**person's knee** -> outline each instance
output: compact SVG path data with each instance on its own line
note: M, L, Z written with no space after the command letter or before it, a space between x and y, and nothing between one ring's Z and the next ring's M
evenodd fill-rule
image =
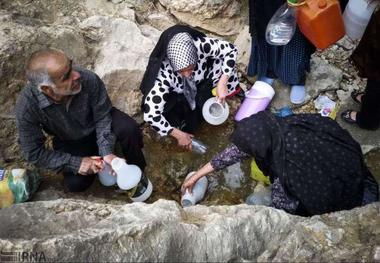
M120 123L118 129L117 127L117 132L115 132L117 139L122 142L130 140L136 141L140 141L142 138L142 133L140 128L136 122L126 122L124 123Z
M70 174L71 175L66 175L64 179L65 182L64 182L69 192L82 192L88 189L92 184L94 180L95 175L90 175L86 176Z
M139 126L135 120L126 114L116 109L115 109L112 114L112 127L113 131L118 139L119 140L125 140L125 138L129 138L134 139L138 138L142 136L141 130L140 130Z

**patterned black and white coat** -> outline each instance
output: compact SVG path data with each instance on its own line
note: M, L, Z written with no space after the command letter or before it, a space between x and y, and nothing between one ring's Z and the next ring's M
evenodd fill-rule
M228 95L234 93L239 83L236 68L237 50L234 45L228 42L214 38L202 37L193 41L197 50L198 60L193 73L193 77L196 84L206 78L211 78L215 87L223 73L229 77L227 84ZM169 134L173 128L163 115L162 115L168 94L174 92L179 94L183 94L183 81L181 75L174 71L167 57L162 63L153 87L147 95L144 102L144 120L152 126L161 136L165 136ZM205 76L207 70L206 66L208 58L212 58L214 61L213 67L209 69L208 77Z

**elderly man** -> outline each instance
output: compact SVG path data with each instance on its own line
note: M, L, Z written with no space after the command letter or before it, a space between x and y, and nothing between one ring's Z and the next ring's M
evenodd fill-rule
M112 106L103 82L95 73L78 67L73 67L73 62L61 51L53 49L36 51L31 57L27 65L26 73L28 84L21 92L16 105L16 118L21 148L27 161L37 166L59 172L63 171L65 184L70 192L78 192L86 190L92 183L96 174L103 166L99 159L101 158L109 165L115 156L113 152L115 140L119 141L125 157L128 163L138 165L143 171L146 165L145 159L141 149L143 147L142 136L137 124L132 118ZM45 147L46 138L43 131L53 136L53 150Z

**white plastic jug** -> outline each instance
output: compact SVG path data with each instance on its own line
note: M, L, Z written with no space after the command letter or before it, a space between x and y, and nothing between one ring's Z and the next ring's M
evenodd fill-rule
M376 1L369 3L365 0L350 0L347 5L343 14L344 23L347 36L354 40L361 38L367 26L371 16L373 12L377 5Z
M202 200L206 192L208 184L207 178L204 176L197 181L192 190L192 195L186 188L186 191L184 195L183 195L181 199L181 203L183 207L193 206L201 200ZM196 172L190 172L186 177L186 179L190 178Z
M119 188L125 190L129 190L136 186L139 182L141 178L142 173L141 169L137 166L135 165L131 165L127 164L125 160L121 158L114 158L111 163L112 169L114 170L117 175L117 184Z
M98 173L99 181L100 181L102 185L107 186L111 186L115 184L116 184L117 178L117 177L112 175L111 172L112 170L110 165L106 163L104 163L104 165L103 169L99 172Z

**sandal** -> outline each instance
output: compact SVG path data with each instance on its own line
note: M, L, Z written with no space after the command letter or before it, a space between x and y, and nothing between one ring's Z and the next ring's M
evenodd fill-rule
M356 123L356 120L355 120L351 118L351 113L354 111L352 110L347 110L341 113L341 115L342 119L348 123L352 123L350 124Z
M362 101L358 100L358 96L366 94L364 92L356 91L355 90L351 92L351 96L354 101L359 104L361 104L361 102Z

